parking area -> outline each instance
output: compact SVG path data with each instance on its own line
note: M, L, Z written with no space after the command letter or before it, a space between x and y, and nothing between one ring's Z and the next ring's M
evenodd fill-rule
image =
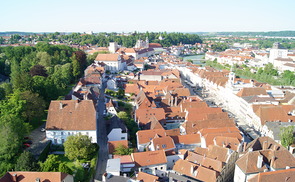
M28 136L28 140L32 141L32 143L26 150L30 151L36 159L37 158L39 157L39 156L47 145L48 145L49 141L47 139L46 141L46 136L45 131L41 131L42 128L45 128L45 122L44 124L32 131L30 135Z

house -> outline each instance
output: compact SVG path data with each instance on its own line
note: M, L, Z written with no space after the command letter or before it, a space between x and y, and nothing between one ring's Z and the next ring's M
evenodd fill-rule
M295 181L295 169L293 168L294 169L289 169L277 171L272 171L260 173L257 174L248 180L248 182L270 182L287 181Z
M186 160L179 159L179 160L175 162L175 166L174 164L173 170L175 174L184 176L189 178L196 179L201 181L216 182L217 176L218 176L218 172L206 168L201 166L194 163L192 163Z
M247 181L254 176L259 173L264 173L270 171L275 171L284 170L288 168L295 168L295 159L293 155L289 153L289 151L269 137L261 137L254 140L246 146L246 153L236 161L234 179L234 181Z
M121 168L120 158L115 158L117 159L109 159L107 160L106 173L116 176L120 176Z
M114 141L127 140L128 138L127 128L121 119L119 119L116 115L112 117L109 122L110 122L107 126L107 130L108 136L107 134L108 140L109 141Z
M107 84L107 89L113 90L117 90L118 89L116 79L114 78L110 78L112 79L108 79Z
M53 144L63 144L68 136L75 135L79 133L83 135L88 135L91 139L92 143L97 143L97 133L96 122L97 116L95 108L92 100L63 100L61 101L51 101L48 111L46 126L46 138L52 141Z
M0 182L46 182L44 181L53 182L74 182L74 180L73 176L65 173L59 172L34 172L18 171L14 171L12 172L7 172L1 179L0 177Z
M108 99L110 100L106 103L106 114L109 115L113 115L111 116L117 115L117 111L116 110L113 102L112 99Z
M176 147L175 146L173 139L169 136L165 136L161 137L157 135L151 140L150 146L149 144L149 148L151 151L160 150L164 150L166 152L170 152L174 151Z
M167 167L167 161L166 157L165 152L164 150L158 150L156 151L150 151L144 152L132 153L131 156L135 164L138 171L143 172L161 177L163 177L167 175L166 173Z
M144 182L156 182L160 179L158 178L160 177L153 175L143 172L138 172L136 179L137 181Z
M140 80L153 81L159 81L163 79L163 76L162 75L164 71L156 70L150 70L146 71L142 71L139 77L140 77Z
M163 129L154 129L150 130L140 130L136 133L137 139L137 147L138 151L144 151L144 150L150 143L154 138L157 134L157 136L162 137L166 136L165 130Z
M124 67L124 63L123 63L120 55L118 54L98 54L95 60L96 63L101 62L107 65L105 67L105 71L106 70L113 72L123 71L125 66Z
M121 170L121 172L129 172L134 171L135 165L134 161L132 160L131 155L121 155L123 156L118 155L114 155L113 158L115 159L120 158Z
M183 149L192 150L197 147L199 147L201 146L201 142L200 135L198 134L188 134L184 135L170 136L173 138L175 145L177 149L178 150Z

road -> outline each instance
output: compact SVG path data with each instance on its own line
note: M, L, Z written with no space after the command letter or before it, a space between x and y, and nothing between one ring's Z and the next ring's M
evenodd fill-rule
M105 104L104 93L106 86L106 80L104 80L102 86L101 90L100 88L100 93L97 105L98 118L97 121L97 141L100 148L99 149L98 160L96 168L95 179L95 180L100 181L102 180L102 175L105 173L108 156L107 141L106 122L103 117L103 112L105 109Z

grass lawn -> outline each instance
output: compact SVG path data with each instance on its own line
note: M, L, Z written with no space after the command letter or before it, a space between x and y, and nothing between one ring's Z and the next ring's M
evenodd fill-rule
M66 156L62 155L58 155L61 162L65 162L68 167L73 171L74 179L75 182L82 181L80 182L89 181L92 175L93 169L89 170L89 171L84 169L81 165L81 163L77 161L73 161L69 160ZM92 168L94 167L92 163L94 162L91 162L91 166ZM94 164L95 166L95 161Z

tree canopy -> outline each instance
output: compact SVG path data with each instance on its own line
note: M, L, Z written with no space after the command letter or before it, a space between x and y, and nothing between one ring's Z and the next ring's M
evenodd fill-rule
M292 143L293 145L294 139L294 126L289 126L287 127L281 127L280 130L280 137L281 143L284 147L288 148Z
M64 144L65 152L65 156L69 158L71 160L83 160L81 159L87 160L91 159L91 157L95 154L96 150L96 149L95 145L91 143L91 139L86 135L83 135L79 133L80 134L69 136L68 135L67 139Z

